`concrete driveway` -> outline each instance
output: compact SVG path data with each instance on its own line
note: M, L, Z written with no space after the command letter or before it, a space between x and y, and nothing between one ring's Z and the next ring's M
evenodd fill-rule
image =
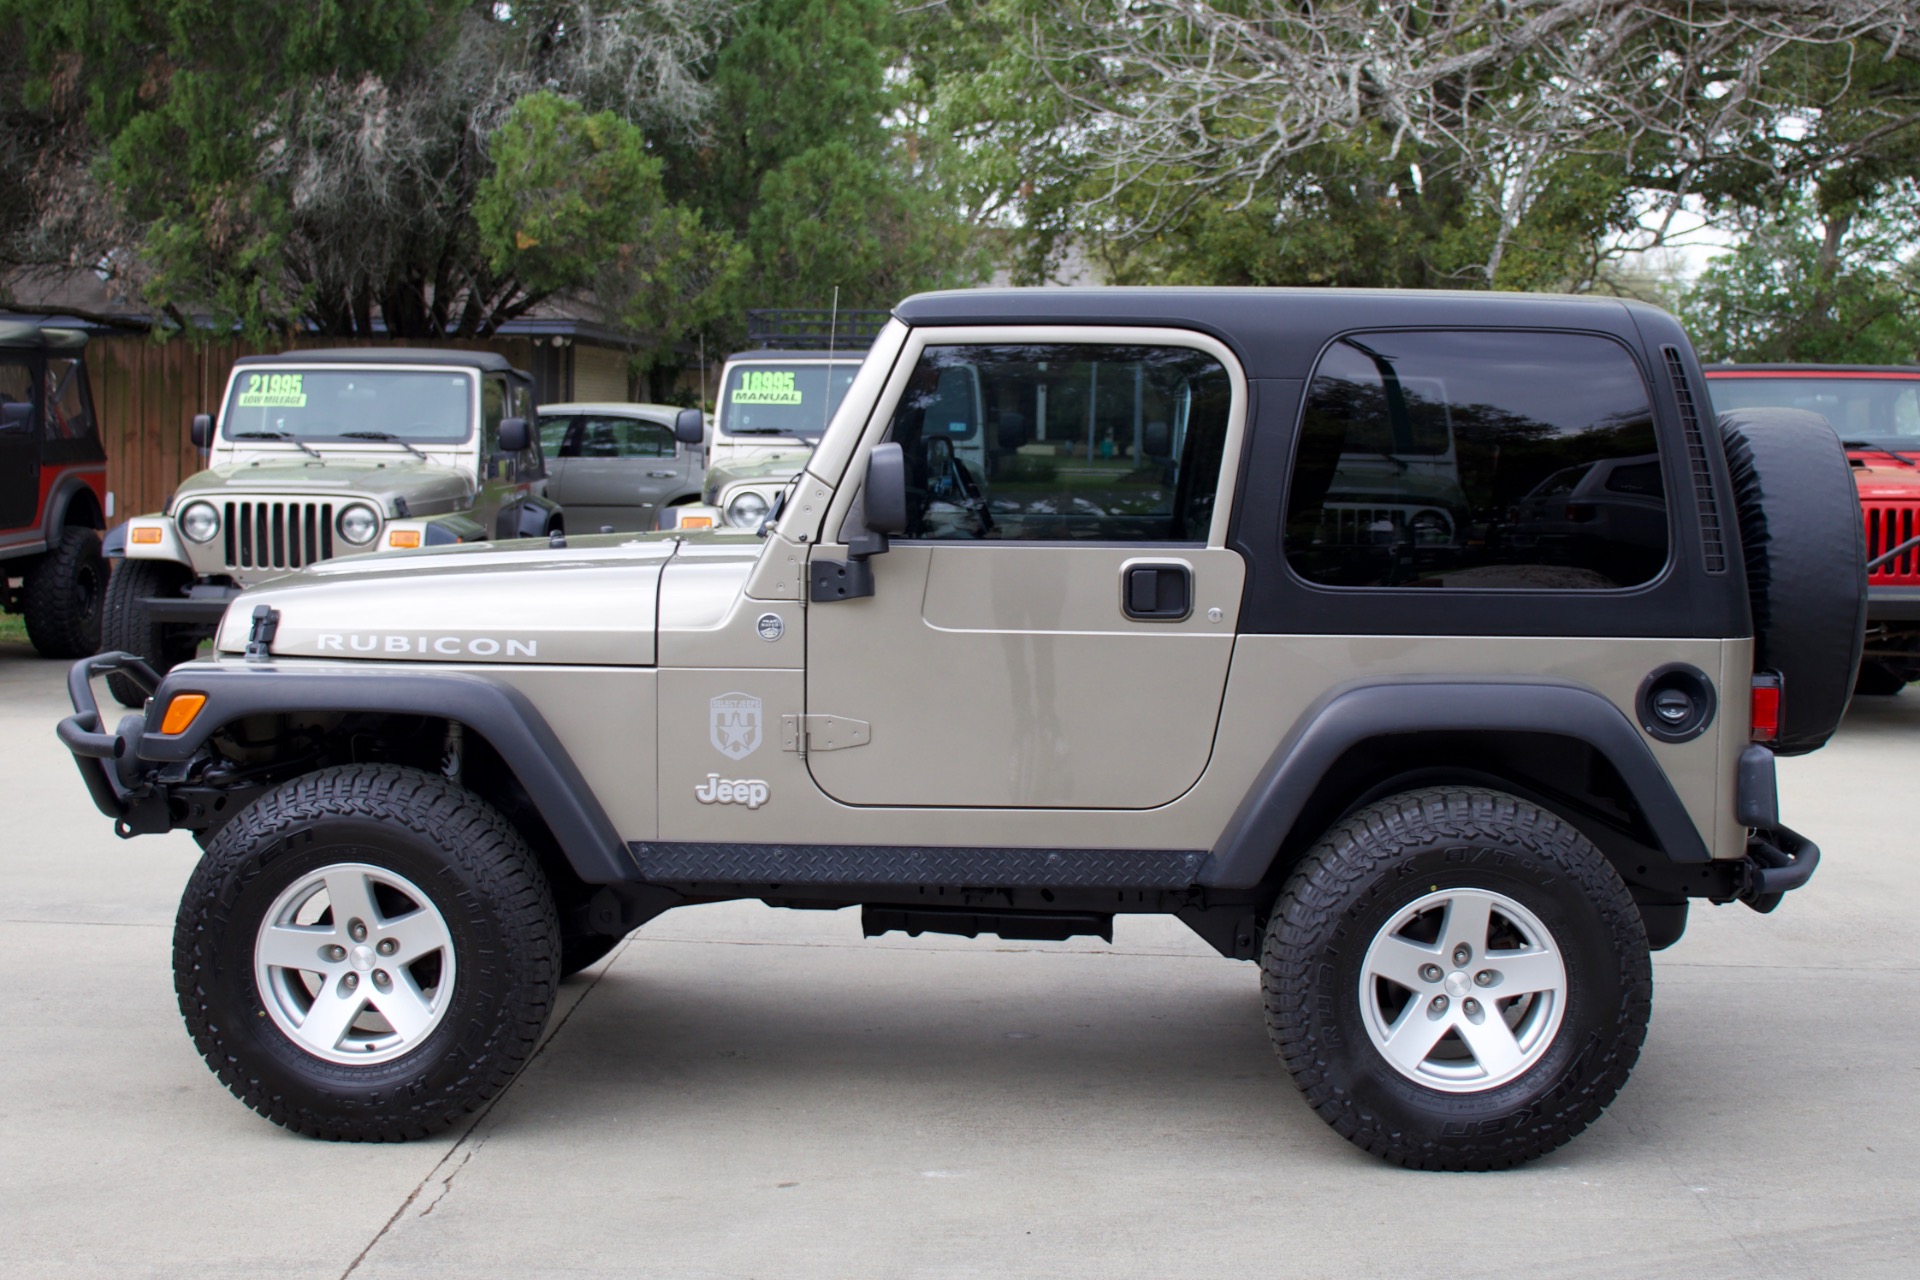
M1857 706L1833 747L1782 767L1785 814L1828 854L1817 879L1769 918L1740 907L1698 908L1683 943L1657 957L1654 1025L1634 1078L1604 1119L1566 1149L1518 1172L1412 1174L1382 1165L1336 1137L1303 1104L1266 1045L1255 967L1218 958L1173 922L1121 919L1113 946L860 938L857 916L727 905L669 914L568 985L544 1047L512 1088L466 1130L409 1146L338 1146L290 1136L240 1106L196 1057L175 1010L169 974L170 922L197 850L186 835L117 841L51 734L65 704L62 667L0 646L0 756L6 827L0 922L0 1275L19 1276L349 1277L620 1276L702 1277L1307 1276L1909 1276L1920 1263L1920 806L1920 691Z

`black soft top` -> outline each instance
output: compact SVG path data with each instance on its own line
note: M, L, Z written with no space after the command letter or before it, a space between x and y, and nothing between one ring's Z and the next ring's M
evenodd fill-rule
M530 385L532 381L530 375L512 365L506 358L494 352L428 348L369 348L303 349L279 353L243 356L234 362L236 367L259 365L295 365L321 363L340 363L444 366L502 373Z
M44 326L36 322L0 321L0 348L22 348L55 351L80 351L87 344L88 336L84 331L66 328Z
M1325 343L1339 333L1355 330L1436 326L1584 330L1611 334L1636 347L1644 340L1641 324L1664 337L1678 333L1670 317L1656 308L1621 298L1485 292L1291 288L1198 288L1104 287L979 289L914 295L894 308L896 318L912 326L1012 324L1157 326L1197 330L1215 336L1237 352L1250 378L1306 378Z

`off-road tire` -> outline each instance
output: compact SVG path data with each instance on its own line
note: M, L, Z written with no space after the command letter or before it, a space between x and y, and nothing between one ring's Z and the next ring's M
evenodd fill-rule
M84 657L99 651L104 597L108 589L109 565L102 553L100 536L93 528L64 528L57 543L25 576L22 607L27 634L36 651L46 658L69 659Z
M1339 1133L1364 1149L1402 1166L1440 1171L1509 1168L1568 1142L1598 1117L1625 1082L1643 1042L1651 1008L1651 969L1647 937L1637 907L1613 867L1581 833L1554 815L1510 795L1484 790L1437 788L1398 794L1355 813L1330 830L1294 870L1277 904L1264 940L1262 984L1271 1041L1312 1107ZM1374 937L1409 904L1446 888L1491 891L1511 898L1545 923L1566 965L1566 1001L1562 1021L1536 1061L1517 1078L1477 1092L1448 1092L1425 1087L1397 1070L1369 1037L1361 1012L1362 959Z
M156 621L144 601L149 598L179 595L193 580L191 568L170 561L123 559L109 580L104 600L101 628L102 652L128 651L144 659L162 676L174 665L193 658L199 633L193 628ZM124 706L137 709L144 705L148 692L130 678L118 673L107 676L110 693Z
M353 765L322 770L291 781L258 799L215 836L186 888L175 927L174 956L176 995L190 1034L209 1066L234 1095L265 1118L305 1135L332 1140L397 1141L420 1137L462 1121L506 1086L532 1054L553 1004L559 965L559 926L547 884L523 838L491 807L441 776L392 765ZM399 874L425 891L447 923L458 965L451 1002L442 1020L404 1055L369 1066L336 1064L307 1053L273 1023L255 976L254 946L264 914L283 889L318 868L344 862L368 864Z

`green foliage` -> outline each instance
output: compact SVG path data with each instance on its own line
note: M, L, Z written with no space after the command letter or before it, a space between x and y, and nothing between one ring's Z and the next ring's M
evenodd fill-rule
M735 233L749 254L737 278L735 312L712 333L719 346L740 338L744 309L751 306L828 306L837 286L842 307L885 307L916 290L975 282L987 274L979 239L934 170L922 160L931 147L923 121L912 108L912 89L924 90L937 68L920 64L917 79L900 74L914 65L905 51L911 23L895 18L888 0L759 0L748 7L716 58L710 85L715 95L709 128L697 143L669 149L670 177L713 225Z
M1913 253L1911 198L1899 217L1858 217L1850 210L1835 210L1822 217L1804 201L1792 201L1754 224L1737 248L1713 260L1681 302L1681 313L1704 360L1896 364L1920 362L1920 262Z

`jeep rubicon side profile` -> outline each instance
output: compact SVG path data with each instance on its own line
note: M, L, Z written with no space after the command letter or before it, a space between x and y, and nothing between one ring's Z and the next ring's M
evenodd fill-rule
M132 518L109 536L107 554L123 558L107 592L103 629L107 648L136 654L158 673L193 655L241 589L311 564L371 552L464 542L547 536L565 526L559 505L547 497L544 462L532 428L531 378L497 354L454 350L352 348L242 357L234 363L219 416L197 415L191 442L210 453L208 468L183 481L160 514ZM134 682L116 674L108 684L126 706L140 706L145 695Z
M1716 418L1687 337L1665 312L1619 299L1298 290L967 291L914 297L894 310L783 508L763 532L573 538L568 546L459 547L327 563L246 593L227 608L212 656L157 675L125 653L77 664L61 731L98 806L124 835L187 828L204 846L175 927L175 990L195 1045L237 1098L278 1124L325 1138L402 1139L455 1122L505 1085L534 1048L561 979L664 910L723 899L862 910L865 932L1108 938L1117 913L1174 914L1225 956L1258 964L1273 1045L1312 1107L1352 1142L1402 1165L1440 1169L1500 1168L1551 1151L1593 1122L1626 1081L1650 1021L1651 950L1676 943L1696 899L1770 910L1813 873L1820 851L1780 822L1773 760L1820 747L1839 721L1858 662L1865 563L1844 452L1820 417L1775 409ZM1630 466L1665 518L1599 521L1582 537L1513 536L1514 513L1560 472L1608 475ZM144 710L105 727L89 679L109 672L150 686ZM1442 539L1416 525L1437 470L1390 461L1445 453L1452 527ZM1336 479L1364 455L1374 510L1359 537ZM957 383L979 387L979 453L946 408ZM1443 417L1445 450L1419 441Z
M107 589L109 566L102 553L101 533L109 511L105 454L98 430L84 358L87 336L83 331L16 322L0 322L0 608L23 615L29 640L43 657L76 659L100 648L102 599Z

